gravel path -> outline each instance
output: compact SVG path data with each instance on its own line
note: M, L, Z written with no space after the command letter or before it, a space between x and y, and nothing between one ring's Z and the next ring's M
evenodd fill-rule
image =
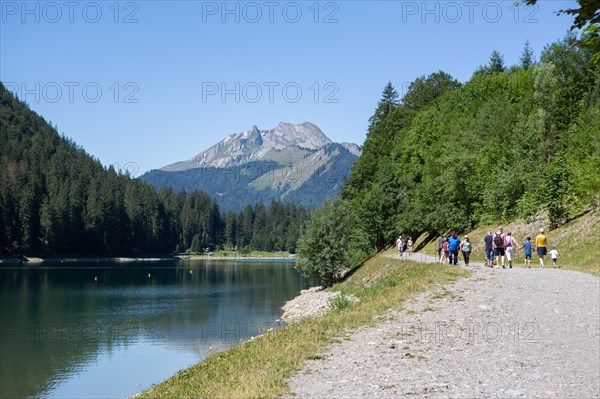
M400 311L391 312L388 321L377 326L356 331L334 346L319 360L309 360L303 370L288 381L295 398L395 398L403 397L434 398L600 398L600 278L585 274L557 269L490 269L479 266L474 266L471 276L433 292L422 294Z

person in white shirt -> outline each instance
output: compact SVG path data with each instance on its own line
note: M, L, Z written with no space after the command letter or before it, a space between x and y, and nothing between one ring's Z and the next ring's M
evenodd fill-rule
M397 249L399 254L400 259L401 258L403 253L404 243L402 236L399 236L396 242Z
M511 232L510 231L506 234L505 239L505 251L507 259L509 264L509 268L512 268L512 261L514 256L515 250L518 246L518 244L515 238L513 237Z
M555 268L557 267L557 263L558 251L554 248L556 247L552 247L550 251L550 254L552 262L552 266Z

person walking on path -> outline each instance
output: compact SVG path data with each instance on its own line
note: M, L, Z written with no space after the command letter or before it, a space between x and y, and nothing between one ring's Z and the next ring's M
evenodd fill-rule
M436 249L438 256L437 260L438 258L439 263L443 263L443 247L445 240L443 236L440 236L436 243Z
M465 264L465 266L469 266L469 262L471 251L471 243L468 236L466 235L465 234L464 239L464 240L461 245L461 249L463 257Z
M460 247L461 241L459 237L457 236L456 232L452 232L454 233L448 239L448 243L450 254L450 264L453 265L458 265L458 252Z
M557 267L557 263L558 251L554 248L556 247L552 247L549 253L550 253L553 268L555 268Z
M396 244L400 259L401 257L402 259L403 250L404 246L404 242L401 235L397 238Z
M531 267L531 260L533 245L531 241L531 237L527 235L526 240L526 241L523 245L525 261L525 265L529 268Z
M493 238L492 231L488 230L487 234L484 238L485 260L485 266L489 267L493 267L494 252L493 243Z
M544 230L545 229L541 228L537 237L536 238L536 244L535 242L536 249L539 259L540 264L539 268L542 269L544 268L544 257L547 253L547 238L544 234Z
M509 266L509 268L512 268L512 262L515 251L515 248L519 246L515 238L513 237L511 232L510 231L506 234L505 239L505 250L506 256Z
M448 239L446 238L444 239L443 248L443 252L444 262L442 263L449 264L449 260L450 256Z
M407 250L410 257L412 255L413 247L413 242L412 237L409 236L408 240L407 241Z
M493 238L493 242L494 252L496 259L496 266L502 266L502 268L505 268L504 262L505 250L505 237L502 227L499 227L496 232Z

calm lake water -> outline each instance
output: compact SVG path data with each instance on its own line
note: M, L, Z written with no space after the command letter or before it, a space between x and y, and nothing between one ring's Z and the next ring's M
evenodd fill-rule
M45 263L41 266L0 267L0 398L88 398L127 397L169 377L179 370L197 362L213 352L222 350L266 331L283 327L281 306L305 287L306 283L295 270L293 263L264 263L198 260L198 261L141 262L133 264L81 263L70 265Z

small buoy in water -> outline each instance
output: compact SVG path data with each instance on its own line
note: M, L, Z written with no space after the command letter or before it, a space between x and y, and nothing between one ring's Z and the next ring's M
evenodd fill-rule
M148 272L148 278L152 277L151 276L150 272L149 274Z
M192 270L189 270L189 274L192 274Z
M93 280L94 280L95 284L96 283L98 282L98 278L96 275Z

